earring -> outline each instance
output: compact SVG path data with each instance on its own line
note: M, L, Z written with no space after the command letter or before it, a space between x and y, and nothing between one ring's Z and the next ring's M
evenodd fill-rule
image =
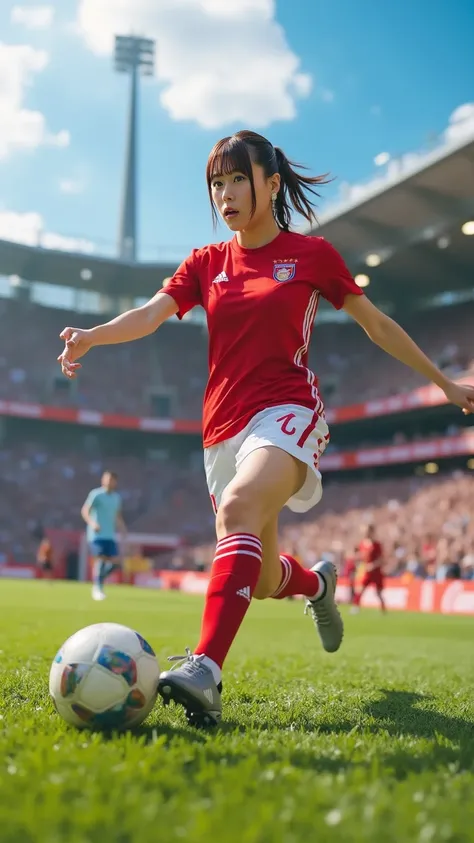
M276 217L276 207L277 193L272 193L271 199L272 201L272 209L274 217Z

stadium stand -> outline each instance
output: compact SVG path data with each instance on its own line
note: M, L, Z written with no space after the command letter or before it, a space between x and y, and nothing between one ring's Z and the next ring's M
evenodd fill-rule
M79 509L88 490L99 482L101 473L109 463L119 474L126 521L134 532L175 532L196 549L186 553L188 563L210 564L212 556L213 519L201 466L195 451L185 447L187 458L178 463L172 456L153 460L144 452L122 454L110 448L110 457L99 447L92 434L72 428L70 438L77 436L76 447L44 432L50 427L42 424L43 433L34 439L20 431L12 442L0 450L1 494L0 517L0 546L3 550L3 562L31 563L39 536L44 528L81 530ZM282 546L297 554L308 566L323 555L330 556L342 567L360 539L364 524L375 523L385 549L389 573L400 573L407 570L418 576L444 577L453 566L459 565L463 577L474 578L474 519L471 512L474 495L474 472L445 472L436 477L415 477L412 471L407 476L375 479L338 480L337 475L327 475L323 499L317 510L296 526L289 511L282 520Z
M119 472L127 522L133 531L176 531L188 545L172 563L180 566L209 564L212 553L213 519L204 480L198 430L207 371L207 334L203 325L172 320L151 337L132 344L92 350L76 383L65 381L55 360L62 347L58 335L66 324L86 327L108 318L106 308L116 311L153 294L175 269L169 263L141 264L33 248L0 241L0 271L14 280L0 309L0 562L31 563L43 529L81 530L80 505L106 466ZM333 319L323 301L316 324L309 363L319 377L322 396L333 420L323 499L317 509L296 523L288 511L281 520L282 541L308 565L321 555L331 555L341 568L353 552L364 524L374 522L385 549L388 572L440 578L450 576L474 577L474 452L468 419L430 395L408 394L424 381L374 346L358 326ZM393 161L387 176L327 215L311 233L324 236L341 251L354 275L362 273L374 302L394 316L448 375L455 377L474 370L473 237L468 236L474 217L472 193L472 137L467 136L414 162ZM73 302L92 293L105 311L98 317L40 305L37 285L64 286ZM402 446L374 463L372 448L383 453L385 443ZM382 409L359 405L381 399Z
M166 324L152 337L120 347L107 347L93 350L77 382L72 384L61 377L56 361L61 345L58 335L65 325L79 323L82 328L97 323L97 318L72 313L13 300L0 300L0 399L76 407L134 415L200 419L202 397L207 375L207 339L203 327L190 324L182 325ZM316 324L309 363L319 376L323 397L331 408L397 394L421 386L423 380L396 361L390 359L371 343L358 326L347 324ZM443 368L454 376L473 367L472 331L474 304L427 310L400 317L400 321L427 353Z

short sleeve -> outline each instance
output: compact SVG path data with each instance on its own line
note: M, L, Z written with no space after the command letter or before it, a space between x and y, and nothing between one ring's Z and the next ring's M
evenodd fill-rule
M92 489L89 493L85 501L84 506L88 506L89 508L93 506L98 495L100 490L96 489Z
M319 242L319 247L315 256L316 265L315 270L315 285L320 291L323 297L339 310L343 307L346 295L350 294L357 295L363 295L363 291L355 282L343 259L336 249L328 242L322 238L317 238Z
M202 305L202 297L197 267L198 261L196 249L191 254L186 260L182 262L173 276L165 287L163 287L163 292L172 297L177 304L179 309L177 315L180 320L188 311L198 305Z

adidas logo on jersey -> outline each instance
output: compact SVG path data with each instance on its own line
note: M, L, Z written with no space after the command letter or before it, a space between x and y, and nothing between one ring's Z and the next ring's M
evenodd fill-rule
M227 275L225 271L223 271L213 279L213 283L215 284L219 283L228 282L229 280Z
M237 590L236 594L243 597L249 602L250 602L251 598L250 587L246 586L248 587L244 587L241 589Z

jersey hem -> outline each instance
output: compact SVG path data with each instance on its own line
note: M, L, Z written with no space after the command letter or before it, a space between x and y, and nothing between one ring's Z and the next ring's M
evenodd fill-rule
M270 402L258 407L250 415L246 414L237 421L230 424L222 434L203 437L203 448L206 449L214 446L233 438L241 432L257 414L274 407L291 405L305 408L314 412L319 403L313 400L308 402L287 400L283 401L279 400L274 402ZM324 406L317 417L325 419Z

